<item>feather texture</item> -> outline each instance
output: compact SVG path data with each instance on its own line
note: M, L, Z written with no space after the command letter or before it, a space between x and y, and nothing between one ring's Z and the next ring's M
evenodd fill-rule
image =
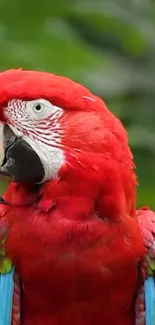
M11 325L20 325L21 317L21 285L19 277L15 271L14 278L14 287L13 298L12 315L12 321Z
M144 281L145 297L146 321L145 325L155 325L155 213L152 211L147 207L144 207L137 211L137 215L144 242L144 244L146 248L146 257L144 275L145 283Z
M152 276L148 276L148 277L145 281L145 297L146 315L146 325L155 325L155 280Z
M0 325L11 325L12 313L12 304L13 298L14 282L14 278L13 280L14 274L14 267L12 267L10 271L11 272L9 272L5 274L0 274Z

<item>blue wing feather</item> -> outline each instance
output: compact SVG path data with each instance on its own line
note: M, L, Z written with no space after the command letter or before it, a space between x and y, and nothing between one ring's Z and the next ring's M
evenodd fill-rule
M14 286L14 278L13 280L14 274L14 267L12 267L11 271L8 273L4 274L0 274L0 325L11 325L12 311L13 292Z
M146 317L146 325L155 325L155 281L154 277L150 276L145 280L144 289L145 287L145 299Z

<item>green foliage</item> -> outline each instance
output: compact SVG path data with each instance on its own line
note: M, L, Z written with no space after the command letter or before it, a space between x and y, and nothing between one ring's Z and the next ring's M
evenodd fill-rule
M138 206L148 204L155 209L154 191L155 173L155 59L155 2L151 0L67 0L48 0L33 2L29 0L0 0L0 70L16 67L21 67L29 69L47 70L59 74L68 76L84 84L105 99L108 106L122 121L129 131L130 144L134 153L139 181L138 194Z

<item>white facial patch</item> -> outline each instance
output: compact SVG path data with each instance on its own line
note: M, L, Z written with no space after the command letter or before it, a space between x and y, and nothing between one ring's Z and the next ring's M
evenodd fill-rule
M56 178L61 167L64 163L64 156L63 151L61 148L61 137L63 133L61 129L60 123L60 119L63 114L63 110L59 107L52 105L49 101L42 99L31 101L13 100L8 103L8 106L5 111L8 118L10 127L17 137L20 137L27 142L38 155L43 165L45 173L45 178L41 181L44 182Z
M39 157L43 165L45 173L45 176L43 180L41 181L43 182L56 178L60 169L64 162L64 159L63 150L58 148L50 147L46 144L36 141L33 140L27 136L23 136L22 138L28 143L37 154Z

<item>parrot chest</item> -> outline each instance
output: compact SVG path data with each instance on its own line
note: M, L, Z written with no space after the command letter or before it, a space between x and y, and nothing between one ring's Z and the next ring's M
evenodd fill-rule
M45 265L41 265L41 261L36 259L35 263L29 267L24 263L17 264L17 270L23 281L23 325L45 324L48 325L71 325L74 319L75 325L104 325L111 324L115 318L115 325L133 325L134 311L133 307L134 301L134 295L137 289L137 281L138 283L136 264L126 265L123 270L116 267L114 276L114 270L112 267L105 265L102 258L97 257L97 251L89 252L89 258L86 254L75 251L74 253L69 250L63 254L59 252L58 256L48 261L43 259ZM130 278L127 282L126 274L130 274Z
M134 312L133 308L134 298L137 288L138 279L137 264L137 260L140 256L140 251L135 252L132 242L128 245L125 244L125 236L116 236L112 229L105 232L104 226L97 221L79 226L70 227L68 222L50 223L45 220L41 222L42 218L34 216L31 221L27 218L25 222L11 222L11 227L6 247L8 255L12 259L17 271L21 278L23 283L23 325L40 324L60 325L71 325L74 318L75 325L103 325L112 324L115 318L115 325L132 325Z

